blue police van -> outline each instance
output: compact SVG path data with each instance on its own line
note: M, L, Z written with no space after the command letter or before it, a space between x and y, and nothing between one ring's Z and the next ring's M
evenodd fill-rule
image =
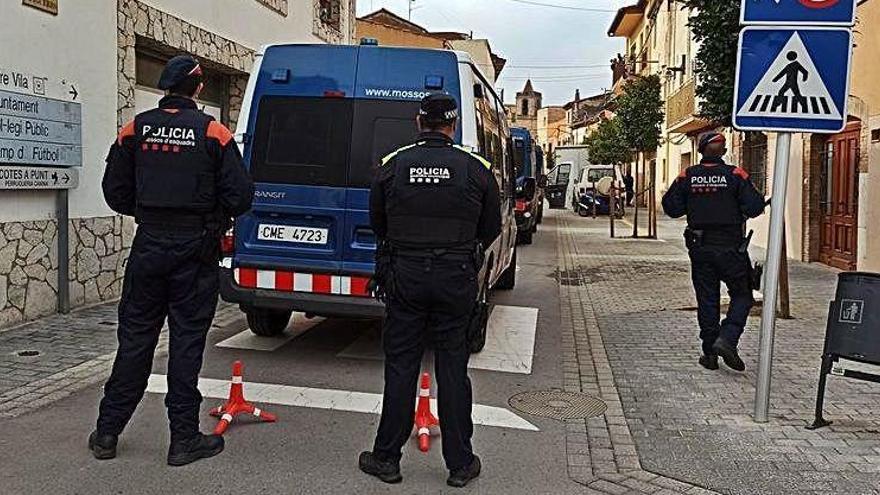
M501 100L466 53L441 50L390 48L370 45L352 46L287 44L267 46L259 53L248 85L236 136L257 189L252 211L239 218L222 242L221 298L240 305L254 334L269 336L283 333L294 311L323 316L381 317L385 308L368 294L368 282L373 273L376 238L369 225L369 188L381 157L413 141L417 134L415 120L422 97L432 92L446 92L458 100L461 110L456 142L490 161L501 191L502 233L489 248L481 276L480 298L487 315L490 288L513 289L516 273L515 179L508 126Z
M543 152L527 128L513 127L511 131L511 135L515 168L517 176L515 192L516 196L515 215L518 231L517 242L521 244L531 244L534 236L543 217L544 189L548 178L544 175Z

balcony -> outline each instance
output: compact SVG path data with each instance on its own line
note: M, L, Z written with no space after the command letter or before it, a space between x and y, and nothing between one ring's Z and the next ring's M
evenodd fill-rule
M695 82L693 79L686 83L675 93L667 99L666 110L666 120L667 130L672 133L678 133L685 134L700 130L712 124L711 123L696 116L697 110L697 100L695 90Z

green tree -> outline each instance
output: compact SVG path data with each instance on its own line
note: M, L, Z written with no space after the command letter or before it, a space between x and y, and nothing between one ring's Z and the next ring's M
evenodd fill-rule
M632 159L632 152L623 139L620 121L616 117L609 120L603 120L599 125L595 132L586 137L584 144L588 147L589 154L591 162L605 164L617 165L630 162Z
M621 135L625 144L634 152L655 152L660 143L661 127L664 116L664 103L661 97L661 85L659 76L652 75L643 77L637 77L627 82L617 101L618 107L616 113L619 120Z
M739 23L741 0L679 0L687 7L694 10L689 22L694 40L700 45L695 60L694 70L697 80L696 94L701 100L699 115L727 127L731 126L738 41L740 27Z

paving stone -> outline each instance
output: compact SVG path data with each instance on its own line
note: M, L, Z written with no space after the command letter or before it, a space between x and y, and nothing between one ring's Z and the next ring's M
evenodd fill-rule
M582 387L598 390L610 406L605 419L587 421L594 472L604 473L611 468L598 442L610 438L617 454L613 462L619 472L651 472L661 475L649 482L660 490L689 494L722 493L822 494L853 493L880 494L880 458L880 414L880 390L873 384L831 377L826 398L826 416L836 424L814 433L805 430L813 411L828 302L833 296L837 272L817 265L790 262L791 300L796 320L779 320L777 329L770 424L757 425L752 420L759 319L752 319L740 345L748 368L745 373L703 370L695 363L700 351L687 254L680 239L682 222L661 220L659 235L666 241L609 239L605 221L576 218L562 213L555 215L559 254L559 286L563 320L563 350L578 361ZM627 439L637 448L623 448Z

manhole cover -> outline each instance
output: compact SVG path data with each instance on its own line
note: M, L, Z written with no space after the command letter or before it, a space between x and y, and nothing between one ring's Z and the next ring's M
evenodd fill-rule
M551 390L551 391L524 392L511 397L508 402L511 407L523 413L560 420L573 419L584 419L602 415L607 409L606 404L602 401L586 394Z
M16 351L16 355L20 357L35 357L40 355L40 351L34 350L19 350L21 351Z

